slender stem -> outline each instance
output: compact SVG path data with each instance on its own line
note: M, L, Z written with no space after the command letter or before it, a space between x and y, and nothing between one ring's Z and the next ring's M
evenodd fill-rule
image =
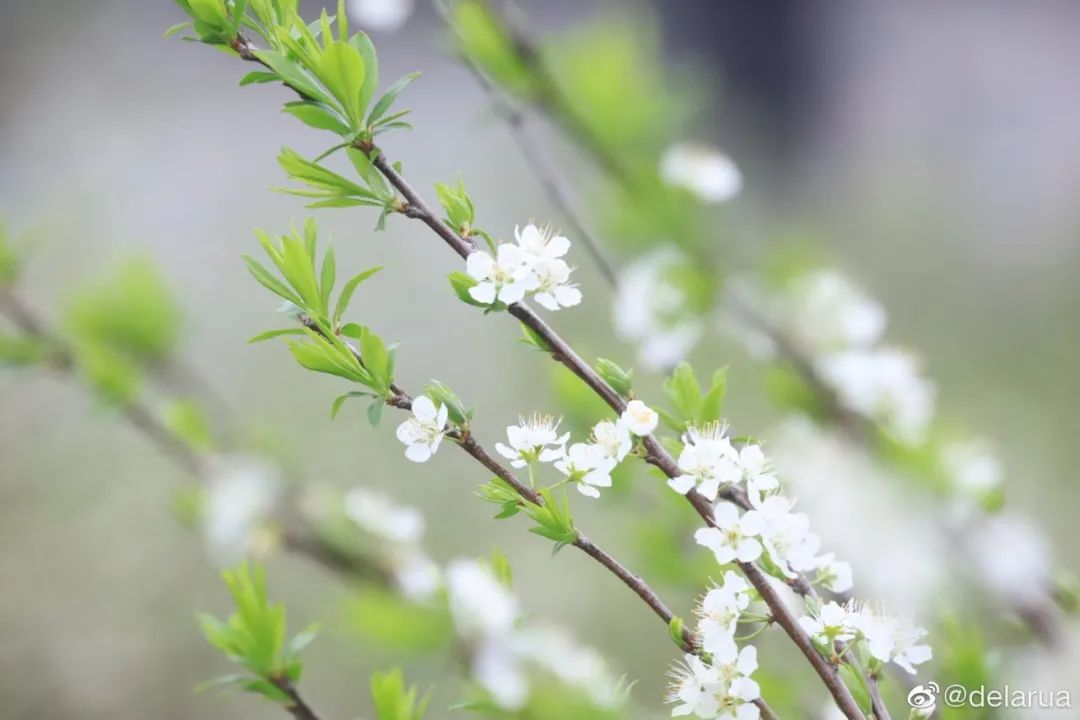
M530 166L530 171L538 180L546 196L569 224L575 236L585 247L597 268L608 284L614 287L618 283L614 265L607 257L601 245L588 230L575 208L571 199L573 195L560 181L560 177L551 166L546 155L534 141L526 126L526 118L523 112L498 90L478 65L466 56L462 55L461 60L478 82L509 127L511 134L521 153Z
M321 720L320 716L313 710L301 696L293 683L285 678L275 678L271 680L275 686L287 695L289 700L285 707L288 712L297 720Z

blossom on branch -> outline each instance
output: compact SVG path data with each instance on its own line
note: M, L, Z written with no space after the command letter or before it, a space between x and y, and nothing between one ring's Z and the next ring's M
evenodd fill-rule
M411 461L420 463L425 462L437 451L445 433L448 410L443 403L436 408L434 403L427 396L421 395L413 400L411 408L413 416L399 425L396 432L397 439L406 445L405 455Z

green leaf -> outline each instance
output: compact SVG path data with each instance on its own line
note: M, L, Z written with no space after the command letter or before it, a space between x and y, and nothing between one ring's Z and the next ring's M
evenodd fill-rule
M365 32L357 32L349 40L350 44L358 50L364 62L365 76L360 99L360 115L363 115L376 91L379 83L379 67L376 50L372 42Z
M449 419L456 425L464 425L470 421L473 414L472 410L466 409L459 397L446 385L438 381L434 381L426 388L425 393L433 402L436 406L441 405L446 405Z
M469 294L469 289L477 285L478 282L470 276L463 272L458 271L448 274L448 278L455 294L465 303L478 307L490 307L477 301Z
M261 71L253 71L246 74L239 82L239 86L246 86L252 84L263 84L276 81L280 78L276 73Z
M379 99L375 104L370 113L367 119L367 125L370 127L378 122L386 113L390 108L398 96L413 80L420 76L420 72L414 72L406 75L393 84Z
M322 314L329 315L329 304L330 298L336 278L336 266L334 253L332 247L328 247L327 251L323 259L320 275L320 298Z
M666 394L674 406L676 414L683 423L690 424L695 423L699 415L702 402L701 390L695 375L690 365L685 361L680 363L665 381L663 386Z
M354 391L339 396L333 401L331 413L331 419L335 419L341 408L348 399L356 397L373 397L377 398L378 396L368 392Z
M242 257L247 266L250 273L260 284L275 294L291 302L300 307L304 307L304 301L287 287L256 260L248 255L243 255Z
M531 328L523 324L521 326L523 335L522 342L527 345L539 351L546 353L552 353L553 349L547 341L547 340L537 333Z
M724 398L726 390L727 368L722 368L713 373L711 387L702 400L696 420L700 426L710 423L717 422L721 419Z
M620 396L628 397L632 389L632 378L633 370L628 371L623 369L611 360L599 358L596 363L595 368L597 372Z
M362 119L361 94L365 79L365 67L363 58L356 48L346 42L334 41L325 48L318 67L319 78L327 88L340 102L350 123L352 129L360 128Z
M379 391L387 392L392 381L392 367L389 353L381 338L368 328L364 327L359 338L360 350L364 365L371 374Z
M363 282L384 268L377 266L364 271L352 277L344 286L338 298L333 315L333 323L336 325L340 320L346 310L357 287Z
M248 344L256 343L282 336L293 335L305 335L304 329L296 328L289 328L285 329L279 329L266 331L255 336L248 340Z
M350 146L346 152L354 167L375 196L388 203L392 203L396 198L396 194L384 177L373 164L366 154Z
M396 668L387 672L373 674L371 680L371 689L377 720L422 720L428 703L428 697L418 698L419 691L416 685L406 688L404 679L400 669Z
M367 417L370 424L374 427L379 425L381 418L383 409L385 405L384 401L380 397L369 405L367 412Z
M333 110L315 102L296 101L284 104L283 111L292 115L310 127L317 129L328 130L342 136L348 135L350 131Z
M283 54L275 51L264 50L257 53L257 57L272 69L284 83L298 92L306 99L318 101L329 106L333 106L333 100L321 90L300 65Z

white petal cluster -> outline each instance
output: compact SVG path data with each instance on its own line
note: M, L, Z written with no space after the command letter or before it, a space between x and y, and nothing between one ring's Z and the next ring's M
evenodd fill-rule
M864 643L867 651L871 656L882 663L893 662L911 674L916 673L915 666L932 659L932 651L930 646L920 642L927 634L924 629L916 627L910 622L896 618L852 601L842 606L835 602L830 602L823 606L816 616L804 616L799 619L800 625L816 644L831 651L837 643L846 644L854 642Z
M203 534L212 557L221 564L230 564L247 555L257 555L269 550L274 540L267 524L281 497L282 485L278 470L256 459L244 457L217 458L208 483L201 520Z
M534 415L528 418L519 418L519 424L507 427L508 444L496 443L495 450L511 462L512 467L520 469L534 462L553 462L564 456L566 443L570 434L557 435L559 420L547 415Z
M441 403L437 408L431 399L424 395L415 397L411 407L412 417L401 423L397 428L396 435L399 441L406 445L405 457L412 461L420 463L425 462L435 454L445 434L448 409Z
M397 586L404 596L414 601L427 601L440 588L441 576L439 568L425 553L421 544L424 531L424 520L419 511L414 508L398 504L384 494L365 488L353 488L346 493L344 501L344 515L362 530L372 535L383 543L382 554L390 565Z
M486 251L476 250L466 258L466 273L478 283L469 289L469 294L476 302L488 305L498 302L508 305L519 302L531 293L540 305L552 311L577 305L583 300L580 290L570 283L571 268L563 258L570 248L570 242L565 236L555 235L530 223L522 229L515 228L515 243L502 243L497 246L494 256Z
M671 145L662 155L659 170L662 180L669 185L686 189L703 202L711 204L731 200L741 192L743 185L743 176L735 162L727 155L712 147L686 143Z
M528 700L530 688L529 671L534 669L549 673L565 684L584 690L598 707L616 707L623 699L603 659L595 650L578 644L565 631L545 626L530 626L523 621L520 605L515 595L499 581L487 565L475 561L459 559L451 562L447 569L446 578L451 611L456 631L471 647L471 670L473 678L501 709L512 712L521 709Z
M741 615L747 608L751 599L749 584L740 575L728 570L724 575L723 583L710 589L703 598L696 611L699 617L697 629L702 649L714 657L724 658L735 655L735 637L736 627Z
M741 483L755 504L759 504L763 496L779 487L779 482L773 474L761 448L755 444L748 444L736 451L726 434L726 430L722 425L714 424L701 429L691 427L683 438L684 446L678 459L678 466L682 474L670 480L668 484L680 494L685 494L694 488L711 500L715 500L721 488L734 484Z
M567 445L569 433L558 435L559 421L549 416L535 415L528 419L521 419L519 425L507 427L508 444L497 443L495 449L517 469L533 464L550 462L585 496L599 498L601 488L612 487L611 474L630 452L634 442L633 438L647 435L656 429L660 416L640 400L631 400L617 421L601 421L593 427L588 441Z
M722 720L755 720L760 717L759 708L752 702L760 697L760 687L750 676L757 668L756 647L746 646L734 656L724 659L713 658L713 664L708 664L695 655L686 654L683 662L670 672L671 684L667 701L674 704L671 717L692 716L703 719L718 718Z
M678 268L686 262L682 255L672 247L652 252L626 267L619 277L613 312L616 331L622 339L635 344L638 349L638 359L641 364L652 370L671 368L684 359L698 342L703 332L703 322L689 307L689 296L674 276Z

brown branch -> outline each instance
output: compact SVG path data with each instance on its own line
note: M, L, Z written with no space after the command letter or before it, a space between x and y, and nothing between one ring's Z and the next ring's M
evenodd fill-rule
M320 716L311 708L301 696L293 683L285 678L274 678L270 681L289 698L285 708L296 720L321 720Z

